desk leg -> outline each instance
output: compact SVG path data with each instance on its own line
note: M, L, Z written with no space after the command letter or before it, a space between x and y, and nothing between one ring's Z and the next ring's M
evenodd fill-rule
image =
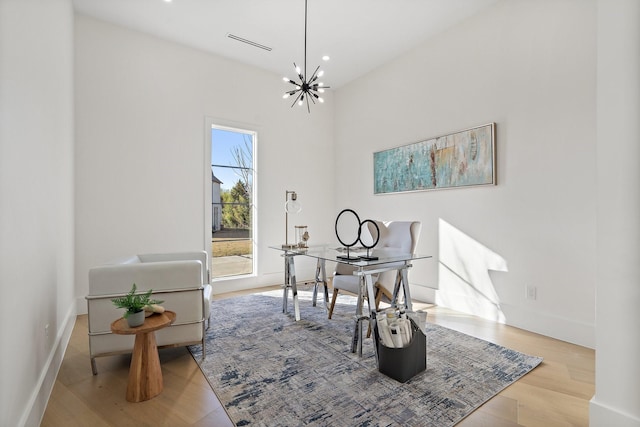
M321 260L321 275L324 288L325 309L328 311L329 307L329 300L328 285L326 273L325 260L323 260L325 259Z
M312 306L316 308L316 304L318 289L318 285L320 281L320 275L321 263L319 258L317 261L315 276L312 301Z
M359 356L362 356L362 345L363 341L362 337L363 333L363 322L368 319L372 331L375 317L375 294L373 288L373 279L371 274L364 274L359 276L360 284L360 288L356 310L355 327L352 341L351 352L355 353L357 348ZM365 314L364 301L365 296L367 299L368 309L368 313Z
M374 352L377 362L378 355L377 348L377 344L374 331L374 327L375 323L376 315L375 294L373 286L373 277L369 274L365 276L365 280L369 310L369 326L372 333Z
M352 340L351 351L354 354L358 348L361 356L362 330L362 321L364 317L363 310L363 306L364 292L366 292L364 288L364 276L360 274L359 279L359 292L357 300L355 319L354 331Z
M393 307L397 307L397 303L398 295L400 287L402 281L402 277L400 269L399 268L396 272L396 276L393 293L392 295L391 306Z
M126 398L128 402L139 402L149 400L162 392L163 388L163 380L155 336L154 332L136 334L129 374Z
M403 286L404 294L405 305L406 311L412 311L412 304L408 279L408 269L409 268L405 267L400 270L401 278Z
M290 286L289 271L290 271L289 267L290 261L293 259L285 254L284 259L285 263L284 272L283 298L283 305L282 312L285 313L287 312L288 298L288 290Z
M327 311L329 306L328 285L326 277L325 259L317 259L317 263L315 277L315 281L313 295L313 305L315 308L317 299L318 287L319 283L322 282L324 287L325 308Z
M407 311L412 311L412 304L409 285L408 278L408 266L405 266L399 269L398 268L391 304L392 306L396 307L398 306L397 302L400 289L401 285L404 293L404 306Z
M296 322L300 320L300 312L297 287L295 269L294 258L290 256L289 265L289 279L292 290L292 295L294 306L295 318Z

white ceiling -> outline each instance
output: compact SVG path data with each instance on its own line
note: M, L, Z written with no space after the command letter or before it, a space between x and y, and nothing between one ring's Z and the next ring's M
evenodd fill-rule
M77 12L210 52L289 77L294 77L293 61L302 67L304 63L304 0L173 0L169 2L162 0L73 0ZM340 87L403 53L419 45L427 39L494 3L497 0L308 0L307 66L310 74L319 64L325 72L324 83L334 88ZM270 52L227 38L228 33L271 47ZM322 55L330 55L328 63L321 60Z

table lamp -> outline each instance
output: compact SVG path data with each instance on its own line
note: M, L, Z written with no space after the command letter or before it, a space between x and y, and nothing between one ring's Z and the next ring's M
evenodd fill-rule
M288 213L299 213L302 209L300 204L297 200L297 193L294 191L286 190L285 195L285 203L284 207L285 213L285 244L282 245L282 248L287 249L292 249L298 246L297 245L288 243Z

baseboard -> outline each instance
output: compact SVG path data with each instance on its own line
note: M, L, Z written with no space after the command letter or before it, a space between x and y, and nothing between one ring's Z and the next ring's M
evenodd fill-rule
M531 309L523 305L516 305L505 303L501 303L499 308L504 316L506 324L512 326L553 338L594 349L595 347L595 324L591 324ZM466 311L464 307L475 307L474 299L461 294L449 295L448 300L456 302L456 306L448 308L474 315L479 315L476 313Z
M262 274L258 276L246 277L231 278L223 280L216 280L212 281L213 295L231 292L273 286L283 285L284 281L284 276L282 272L278 272L276 273L270 273ZM297 283L301 284L315 281L314 279L306 275L297 277Z
M618 409L599 403L594 395L590 402L589 413L589 423L590 427L607 427L611 426L622 427L640 427L640 419L629 414L623 412Z
M595 324L583 322L530 309L526 307L502 303L501 306L506 317L506 324L556 339L593 349L595 349L596 344L595 335Z
M51 350L39 378L20 421L19 426L36 427L40 425L43 416L60 368L68 344L75 324L76 314L75 307L71 306L65 316L62 326L58 331L54 345Z
M436 295L437 289L427 287L418 285L410 284L410 288L411 296L412 300L419 301L425 303L434 304Z

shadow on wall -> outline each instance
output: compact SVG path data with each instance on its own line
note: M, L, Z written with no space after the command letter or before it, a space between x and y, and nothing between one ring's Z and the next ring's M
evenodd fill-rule
M500 302L488 270L508 272L506 259L470 237L442 219L439 220L439 288L436 294L436 304L442 306L502 323L505 323L506 318L500 307Z

